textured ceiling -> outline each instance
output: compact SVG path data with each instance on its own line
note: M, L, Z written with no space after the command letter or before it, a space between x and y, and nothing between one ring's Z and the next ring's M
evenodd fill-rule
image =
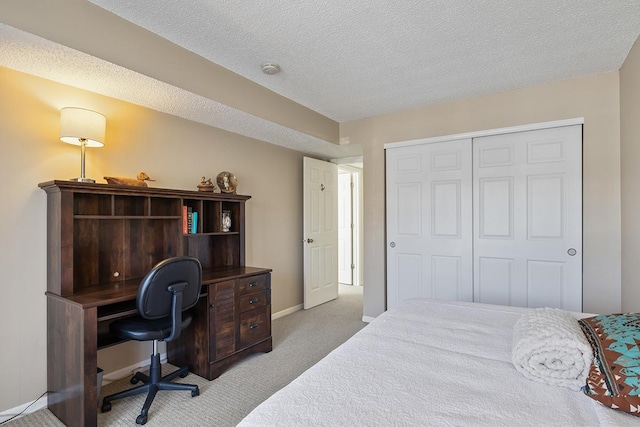
M6 25L0 23L0 65L76 87L151 108L155 110L198 122L302 152L309 155L328 159L361 156L361 146L340 146L255 116L204 97L175 87L149 77Z
M619 69L640 32L640 0L411 0L396 2L377 0L359 1L329 0L281 1L163 0L88 0L91 3L327 117L340 122L540 84ZM197 94L77 50L4 24L0 24L0 65L117 98L323 158L342 158L360 155L359 145L340 145L241 110L201 94ZM278 75L265 75L259 70L262 61L277 61L283 69Z
M387 0L262 1L170 0L90 0L91 2L305 106L339 122L454 100L619 69L640 32L640 0L415 0L391 2ZM278 61L283 71L275 76L264 75L260 69L261 61Z

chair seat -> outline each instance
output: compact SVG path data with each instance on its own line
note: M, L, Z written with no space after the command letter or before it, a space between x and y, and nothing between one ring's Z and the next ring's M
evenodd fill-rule
M133 316L114 321L110 325L110 331L114 334L121 338L130 340L145 341L157 340L162 341L171 335L172 327L172 320L170 316L164 318L151 320L138 316ZM182 325L183 330L190 325L192 318L188 312L183 312Z

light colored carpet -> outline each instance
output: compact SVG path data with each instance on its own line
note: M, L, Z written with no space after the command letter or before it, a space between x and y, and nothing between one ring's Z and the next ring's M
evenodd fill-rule
M274 347L272 352L255 354L234 365L212 382L192 374L178 381L199 385L201 395L192 399L189 392L162 391L157 394L149 413L147 426L234 426L262 401L287 384L367 324L362 322L362 288L340 285L340 295L338 299L307 310L299 311L273 321L272 334ZM112 411L103 414L98 411L98 425L103 426L134 426L145 396L136 396L112 402ZM12 427L29 426L64 426L48 409L44 409L5 424ZM104 386L101 391L103 396L131 387L127 378ZM170 365L163 365L163 375L171 370Z

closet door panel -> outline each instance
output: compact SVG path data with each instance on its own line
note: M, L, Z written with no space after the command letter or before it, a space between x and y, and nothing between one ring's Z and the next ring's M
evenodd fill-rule
M527 266L527 298L529 306L534 307L563 307L565 300L570 300L571 295L565 295L568 290L565 284L565 263L561 262L540 261L530 260Z
M533 307L549 306L578 311L582 310L582 149L581 126L564 127L483 137L474 139L474 266L475 300L479 302L494 302L484 290L501 284L489 284L487 277L481 277L482 259L489 258L513 258L510 305Z
M431 206L432 210L431 221L431 226L433 238L460 238L461 234L461 226L460 222L461 218L462 202L460 198L462 182L459 179L454 181L439 181L433 182L431 192Z
M514 224L513 215L514 200L513 187L513 177L500 177L498 178L486 178L480 179L478 183L479 198L478 214L479 234L481 239L513 239L513 228Z
M407 298L416 297L471 301L473 297L472 287L471 216L471 139L450 142L429 144L387 149L387 308L392 307Z
M565 217L564 206L565 177L562 175L536 175L538 176L528 176L527 193L528 198L527 205L528 210L527 215L528 220L527 227L528 238L531 240L536 239L560 239L564 238L565 234L563 219Z
M423 255L420 247L423 235L423 184L421 180L424 165L423 154L419 151L401 151L387 159L388 165L398 177L387 184L387 216L394 219L388 222L388 236L395 236L390 240L393 251L389 251L387 255L388 259L387 282L391 284L387 290L387 306L391 307L406 299L420 295L424 293L421 289L423 285Z
M397 191L397 202L395 208L395 215L397 219L396 224L397 228L396 233L400 236L413 236L419 238L421 235L421 205L422 185L419 183L409 183L405 184L399 184L396 189Z
M388 294L388 299L393 305L408 298L414 297L423 293L420 288L423 284L422 277L422 265L423 261L421 256L417 254L396 253L395 260L397 267L396 272L395 283L403 284L393 288L393 294Z
M482 257L478 257L478 266L479 269L478 280L475 284L475 289L478 296L476 299L485 303L503 305L514 305L513 292L513 281L514 259L510 258Z
M469 286L461 281L461 277L463 277L462 266L462 258L451 256L431 256L431 282L433 286L432 294L434 299L445 300L458 300L465 291L464 286Z

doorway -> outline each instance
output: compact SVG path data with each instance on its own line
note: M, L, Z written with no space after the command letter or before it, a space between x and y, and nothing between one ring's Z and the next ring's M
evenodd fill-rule
M363 262L362 244L363 246L362 229L363 216L362 206L363 202L362 197L362 158L348 159L341 162L337 160L338 168L338 281L342 290L346 286L363 286L362 268Z

